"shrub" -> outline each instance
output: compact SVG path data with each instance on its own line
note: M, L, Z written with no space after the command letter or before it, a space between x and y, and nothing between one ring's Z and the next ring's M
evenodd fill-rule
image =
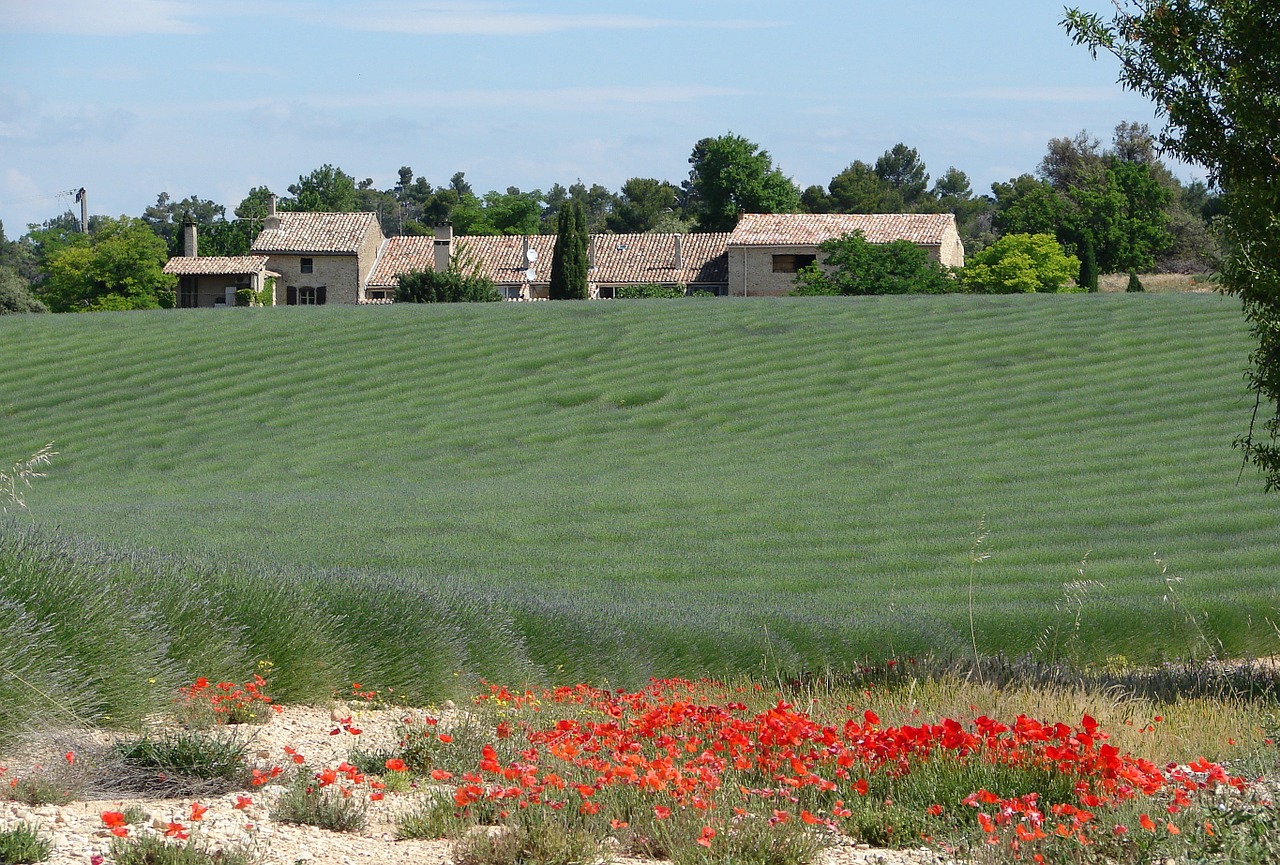
M298 773L292 779L271 810L271 819L282 822L317 826L331 831L346 832L357 831L366 825L368 803L366 799L334 784L325 784L304 773Z
M113 840L110 849L111 861L116 865L253 865L255 858L246 851L232 848L219 850L191 841L184 844L174 844L156 836L147 835L134 838L118 838Z
M686 292L683 286L651 283L642 285L622 286L616 290L615 295L616 299L679 298L686 296Z
M249 770L246 761L248 742L235 733L209 733L197 731L177 731L116 743L113 753L125 764L120 781L126 788L148 792L165 792L171 795L220 793L242 788Z
M1007 293L1058 292L1080 275L1081 265L1080 260L1065 253L1054 236L1046 234L1010 234L1001 238L989 247L973 255L970 262L961 272L960 281L969 292L1000 294Z
M468 275L452 267L442 274L432 271L412 271L400 276L395 296L396 303L495 302L501 299L495 285L492 281L477 274Z
M1134 293L1141 292L1145 292L1145 289L1135 270L1131 269L1129 273L1129 280L1126 288L1126 292Z
M27 284L17 272L7 267L0 267L0 315L28 313L49 313L48 307L32 294Z
M424 839L459 838L471 823L459 810L450 795L438 793L417 806L415 810L401 817L397 822L397 836L399 840Z
M470 833L456 843L453 858L456 865L576 865L596 859L598 846L593 838L585 832L554 821L538 821L528 824L517 824L492 831L478 830Z
M49 857L52 847L51 842L40 836L36 829L23 823L11 829L0 831L0 865L27 865L43 861Z
M957 286L946 270L922 248L906 240L880 244L869 242L859 230L820 244L821 264L816 262L802 269L797 275L794 295L880 295L918 293L939 294L955 291Z

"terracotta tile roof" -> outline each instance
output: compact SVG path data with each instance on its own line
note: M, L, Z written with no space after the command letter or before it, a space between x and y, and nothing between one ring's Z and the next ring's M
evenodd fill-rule
M263 272L276 276L266 269L268 257L263 255L233 257L175 257L168 260L163 269L165 273L177 275L239 275Z
M271 253L356 254L370 229L378 226L376 213L333 213L287 212L278 214L281 221L281 228L261 231L252 245L252 252Z
M956 228L953 214L744 214L729 239L729 246L776 246L795 245L816 246L825 241L860 229L868 241L878 243L907 240L920 245L941 245L947 228Z
M695 283L728 283L726 244L729 234L682 234L682 269L675 269L675 234L595 234L596 263L588 277L594 284ZM461 236L454 238L455 253L460 250L464 257L475 257L482 275L499 284L522 283L528 265L524 256L524 236ZM430 236L388 238L368 283L368 287L394 287L400 274L413 270L432 269L434 260L434 238ZM549 234L528 237L530 247L538 252L535 283L546 284L549 280L555 237Z

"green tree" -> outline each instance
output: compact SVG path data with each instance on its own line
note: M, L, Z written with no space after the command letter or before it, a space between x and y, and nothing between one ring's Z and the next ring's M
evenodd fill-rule
M33 295L28 284L15 269L6 265L0 265L0 315L27 313L48 313L48 307Z
M535 235L540 233L543 194L537 190L526 193L515 187L509 187L505 193L492 191L479 198L469 193L460 196L458 202L452 210L452 218L456 231L462 235Z
M891 189L898 193L902 200L905 209L914 209L928 198L927 188L929 176L917 150L899 142L879 158L874 169L877 176Z
M689 201L698 231L709 232L732 231L741 213L795 213L800 209L799 193L792 181L773 165L772 157L758 145L740 136L729 133L717 138L704 138L696 144L690 157Z
M619 197L598 183L588 187L579 180L567 188L557 182L546 194L540 229L541 233L548 234L554 233L556 226L560 205L567 201L577 202L581 207L586 219L588 234L604 231L608 219L619 202Z
M1012 234L1002 237L990 246L974 254L958 277L965 290L977 293L1039 293L1060 291L1080 274L1081 261L1077 258L1066 254L1054 236L1050 234Z
M1126 288L1126 292L1133 293L1145 292L1145 288L1135 270L1130 270L1129 275L1129 280Z
M586 299L588 294L589 267L585 215L579 202L565 202L561 208L557 224L557 230L550 272L549 298L553 300Z
M167 192L161 192L157 198L156 204L146 207L141 218L165 244L170 256L183 255L182 223L189 217L196 223L201 244L215 230L215 226L225 223L225 208L211 200L203 200L194 194L180 201L173 200Z
M356 210L358 199L355 178L332 165L326 164L306 175L300 176L298 182L289 186L288 191L292 197L281 200L279 205L281 210L304 212L352 212Z
M1078 286L1088 292L1095 293L1099 291L1099 268L1094 245L1091 239L1086 237L1082 247L1080 275L1077 279Z
M829 240L820 245L821 254L818 261L797 273L797 288L791 293L797 295L875 295L921 293L939 294L957 290L957 285L945 268L931 258L926 250L908 241L898 241L882 244L870 243L859 230L841 237Z
M3 223L0 221L0 267L10 268L22 278L25 285L38 280L40 271L35 253L31 244L17 240L10 240L5 237Z
M1064 22L1070 36L1096 56L1100 49L1119 59L1121 84L1152 99L1169 124L1160 140L1164 150L1209 168L1211 180L1224 189L1223 233L1227 254L1223 270L1223 287L1240 298L1258 344L1247 379L1259 398L1255 422L1264 402L1268 404L1261 429L1252 424L1236 442L1265 477L1267 491L1280 489L1280 221L1280 122L1280 7L1255 0L1121 0L1112 19L1070 8Z
M831 179L829 186L829 212L844 213L889 213L902 212L906 207L900 191L895 189L877 173L874 167L861 161L855 161Z
M658 231L682 233L688 229L681 217L678 200L680 192L676 186L666 181L650 178L630 178L622 185L617 204L606 220L606 226L609 231L625 234Z
M52 257L47 264L48 278L38 289L42 298L54 312L166 308L174 306L177 278L161 271L168 258L164 242L140 219L123 216L118 219L103 218L88 237L80 236L78 240Z

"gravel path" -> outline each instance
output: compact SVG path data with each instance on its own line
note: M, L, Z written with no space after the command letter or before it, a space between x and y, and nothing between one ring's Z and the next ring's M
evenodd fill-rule
M107 857L112 836L101 820L102 812L140 808L150 816L145 825L129 827L131 834L163 834L170 821L183 823L195 838L214 847L248 847L267 865L354 865L358 863L387 863L395 865L451 863L450 841L395 841L395 824L398 817L414 808L423 794L419 790L403 794L387 792L383 800L370 803L367 828L357 833L341 833L275 822L269 818L270 807L285 788L271 784L247 792L254 802L237 810L238 793L197 799L208 810L199 822L190 821L193 798L96 798L60 806L28 806L0 799L0 831L25 822L36 827L55 845L48 865L89 865L97 855ZM294 748L313 767L336 767L356 745L365 750L389 749L398 744L393 731L405 710L351 711L340 704L330 708L290 707L263 726L250 729L250 751L259 765L286 764L285 745ZM818 865L861 865L868 862L889 865L937 865L951 861L930 850L891 851L844 843L822 853ZM64 735L40 752L31 751L0 762L9 769L0 779L24 776L35 763L57 766L68 744ZM344 731L332 736L337 719L351 715L359 738ZM645 865L636 860L613 859L627 865ZM80 737L81 744L92 747L87 737Z

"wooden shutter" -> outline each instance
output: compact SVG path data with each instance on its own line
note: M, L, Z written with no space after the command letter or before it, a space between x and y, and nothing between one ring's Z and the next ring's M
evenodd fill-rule
M297 305L298 299L298 290L296 286L287 286L287 292L286 305Z
M326 303L327 286L320 286L316 288L316 305L322 305Z

